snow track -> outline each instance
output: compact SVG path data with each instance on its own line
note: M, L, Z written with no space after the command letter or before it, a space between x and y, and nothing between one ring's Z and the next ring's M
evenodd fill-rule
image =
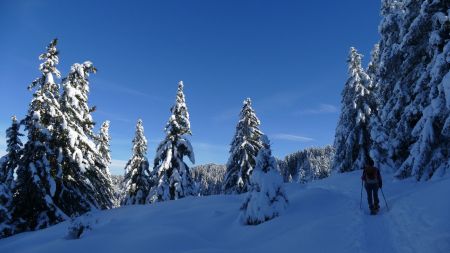
M388 219L389 219L389 214L381 211L378 215L369 217L363 219L363 223L365 238L365 252L397 252L394 248L394 243L392 239L391 227L390 227Z

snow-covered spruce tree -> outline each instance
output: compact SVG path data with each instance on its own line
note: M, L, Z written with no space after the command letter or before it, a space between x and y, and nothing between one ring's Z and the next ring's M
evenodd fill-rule
M151 203L159 201L173 200L196 194L195 184L191 176L190 169L187 164L183 161L183 157L187 156L193 164L195 160L193 149L189 141L185 135L191 135L189 116L183 91L183 83L181 80L178 85L178 90L175 104L171 109L171 115L165 129L166 135L165 139L158 146L154 163L154 169L152 175L155 185L151 190L147 201Z
M8 188L6 183L2 181L0 181L0 239L8 236L12 234L11 219L11 208L12 196L11 189ZM2 162L1 159L0 162Z
M60 122L62 115L59 106L59 87L54 80L54 75L60 78L60 74L56 67L58 63L58 52L56 48L57 40L55 39L49 44L45 53L41 54L39 58L45 62L40 64L40 69L42 76L33 81L29 89L35 88L32 101L29 106L28 112L23 122L25 129L28 133L28 140L24 146L23 153L17 172L17 178L13 192L13 208L12 217L15 227L15 232L44 228L48 226L64 220L66 216L53 201L57 189L55 181L60 179L62 172L58 170L56 153L51 144L56 125Z
M101 160L104 165L103 170L104 168L103 172L109 175L110 174L109 167L110 163L111 165L110 145L110 141L111 139L109 133L110 121L105 121L104 123L103 121L97 140L97 148L100 153Z
M288 200L283 185L283 180L277 167L277 163L271 152L270 144L266 135L261 136L262 146L259 151L256 160L256 165L250 177L249 191L245 200L241 208L240 219L243 224L250 225L256 225L272 219L280 215L287 208Z
M375 161L375 166L381 168L390 167L388 158L385 147L388 139L384 128L380 118L378 108L382 107L382 101L380 87L378 80L380 61L380 48L379 44L375 44L373 49L371 53L371 59L368 65L367 70L367 75L368 73L370 83L367 87L370 93L370 96L368 96L368 104L372 110L372 113L370 119L370 135L371 139L370 154L371 158Z
M259 129L260 122L255 113L251 105L251 99L247 98L243 103L243 107L240 113L240 119L236 127L236 131L232 141L229 153L230 155L227 165L227 170L224 181L223 189L224 193L229 194L248 192L249 178L256 163L255 159L258 152L262 145L260 139L262 133Z
M18 165L22 150L23 145L19 137L24 135L19 132L20 125L15 116L12 116L12 123L11 127L6 130L7 154L0 159L0 238L5 237L11 235L12 231L11 224L11 218L12 190L14 186L14 172Z
M12 118L12 123L10 127L6 131L6 138L7 146L6 155L1 159L0 164L0 182L5 183L7 188L12 189L14 186L14 173L19 164L22 152L23 145L20 137L24 135L20 131L20 124L17 120L15 115Z
M123 185L125 189L125 196L122 201L122 205L146 204L146 199L149 193L151 185L150 184L150 179L149 164L146 156L147 150L147 141L144 135L144 129L141 118L137 121L135 136L133 140L132 156L128 162L125 168L125 173L124 178Z
M446 92L447 74L449 70L448 42L449 38L449 1L407 1L383 0L382 11L383 18L380 27L381 38L380 45L380 63L376 82L380 85L379 96L381 101L378 115L386 138L379 142L385 145L379 145L384 153L381 157L386 157L386 164L397 171L397 177L404 178L414 175L418 180L431 178L435 174L441 174L449 168L448 128L450 124L447 120L449 112L446 102L449 96Z
M366 70L366 72L369 78L369 81L366 88L368 89L371 94L368 97L368 103L372 110L372 116L377 114L377 109L380 105L380 99L377 94L378 94L379 86L377 82L378 69L380 62L380 51L379 44L375 44L371 52L371 57L370 61Z
M442 174L450 169L450 144L449 140L450 134L450 51L450 3L446 1L424 1L416 5L411 4L406 6L408 12L418 14L411 17L411 24L402 41L402 51L405 56L402 72L398 81L409 85L411 97L400 118L397 129L404 129L410 139L407 140L408 152L397 173L398 178L413 176L418 180L429 180L435 173Z
M109 202L100 197L98 186L91 178L93 174L96 175L98 169L97 160L99 155L93 140L94 136L93 129L94 123L92 119L91 113L95 109L88 106L89 81L88 77L90 73L95 73L96 69L91 62L87 61L82 64L77 63L73 64L67 77L62 80L63 92L60 101L61 107L64 117L64 121L63 127L56 129L60 131L57 141L61 142L59 152L61 170L63 175L61 190L55 201L60 208L69 216L77 216L91 210L92 207L101 208L109 207Z
M412 129L420 117L421 109L412 104L413 92L412 84L418 77L416 71L412 71L415 65L423 70L425 62L420 59L423 51L421 53L419 47L424 44L424 39L417 40L414 44L417 45L418 52L405 52L403 39L410 31L411 23L415 16L419 15L420 7L420 1L383 0L382 5L382 12L383 18L379 28L381 34L380 47L380 62L377 79L377 82L380 86L378 95L381 103L379 109L378 116L383 125L382 130L387 139L379 141L377 143L383 143L381 152L385 153L380 157L387 157L386 165L394 169L398 169L408 156L413 138L411 134ZM410 56L405 58L406 54L413 54ZM427 93L424 89L423 94Z
M110 146L110 141L111 139L109 133L110 121L103 122L100 130L100 134L96 137L97 141L97 148L98 152L96 154L96 167L98 168L95 173L91 174L90 179L100 186L100 195L102 204L102 208L110 208L116 204L113 203L117 203L117 199L115 199L115 195L114 191L110 172L109 167L111 163Z
M389 98L398 95L393 93L394 86L390 87L381 84L380 76L387 80L388 79L393 83L395 83L395 77L387 72L393 71L394 73L398 71L402 60L399 51L401 39L407 28L403 25L404 5L405 0L382 0L381 5L381 10L382 20L379 29L380 34L382 35L379 43L378 52L378 66L375 65L377 74L371 77L373 78L379 87L377 90L377 95L379 99L379 104L384 105L388 102Z
M369 155L370 145L370 135L369 122L372 111L370 107L370 98L371 94L368 88L370 81L369 77L365 72L361 65L361 56L354 47L351 47L348 61L349 77L345 85L342 95L342 105L340 118L337 126L334 145L336 152L332 167L342 172L353 171L353 170L362 169Z
M379 43L379 65L377 70L377 74L374 78L378 86L377 93L379 104L377 116L381 123L374 126L380 131L376 131L379 137L371 137L374 140L375 152L382 155L375 155L374 159L376 163L380 164L380 157L384 159L387 167L391 160L398 160L396 159L388 159L394 157L398 157L400 153L406 153L408 149L404 147L400 148L399 141L394 141L395 129L401 111L404 107L405 100L410 96L404 93L406 84L399 83L395 74L399 72L403 61L403 57L400 51L402 38L408 28L404 21L405 11L405 0L382 0L381 9L382 20L379 27L379 31L381 35L381 39ZM390 164L396 169L400 164ZM389 106L390 110L383 110ZM387 85L384 83L390 83L393 85Z
M369 77L371 82L369 86L369 88L378 86L376 82L377 81L378 65L379 67L380 57L380 49L379 44L375 44L371 52L371 58L367 68L367 74Z
M288 164L285 159L282 159L276 158L277 164L281 174L284 182L293 182L293 178L291 174L289 169Z
M111 180L114 192L115 198L115 202L114 206L117 207L119 207L126 193L124 188L123 186L123 182L124 176L122 175L113 175L112 173L111 178Z

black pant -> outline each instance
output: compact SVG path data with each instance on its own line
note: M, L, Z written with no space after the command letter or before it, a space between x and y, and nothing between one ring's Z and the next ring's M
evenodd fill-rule
M369 206L371 210L374 209L374 206L379 206L378 189L379 189L378 184L370 184L366 183L365 186L367 193L367 197Z

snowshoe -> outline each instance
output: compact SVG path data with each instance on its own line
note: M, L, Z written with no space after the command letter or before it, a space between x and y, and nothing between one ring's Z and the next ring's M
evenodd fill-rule
M374 209L373 208L370 212L370 215L376 215L377 213L378 212Z

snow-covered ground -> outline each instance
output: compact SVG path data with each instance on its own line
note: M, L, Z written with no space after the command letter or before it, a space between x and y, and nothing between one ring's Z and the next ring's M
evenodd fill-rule
M450 176L427 182L418 183L412 180L396 181L385 175L384 190L390 208L388 212L382 200L382 210L378 216L369 216L364 192L363 199L363 210L359 209L360 193L360 171L337 175L305 185L295 184L285 184L290 203L288 209L282 216L257 226L242 226L238 220L239 208L245 196L214 196L191 198L143 206L130 206L94 213L91 218L94 227L77 240L66 239L69 221L44 230L20 234L12 237L0 240L0 252L38 253L87 252L213 252L370 252L378 253L397 252L450 252Z

